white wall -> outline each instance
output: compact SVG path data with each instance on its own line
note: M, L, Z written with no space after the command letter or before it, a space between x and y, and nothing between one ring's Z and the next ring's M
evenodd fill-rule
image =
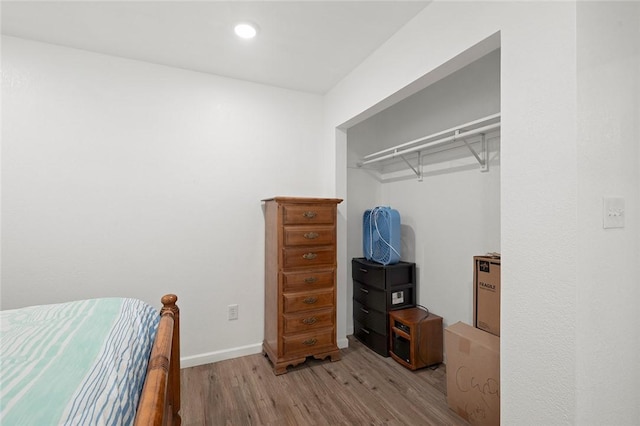
M570 2L434 2L371 56L326 96L326 135L333 129L348 126L372 108L376 109L414 83L480 41L499 31L502 56L501 73L501 247L502 255L501 420L505 425L602 424L599 420L592 421L590 414L607 405L621 424L637 424L639 405L626 403L639 400L638 390L632 383L638 375L638 362L623 367L630 377L616 382L616 392L605 393L588 378L589 371L605 369L594 377L599 384L607 380L606 373L620 364L602 364L599 354L583 355L593 349L590 344L597 336L589 336L580 321L584 321L588 310L628 312L637 308L637 290L630 289L627 280L636 286L639 281L637 245L626 241L626 236L638 226L638 211L627 208L628 225L623 246L611 245L598 262L592 262L580 247L597 246L606 236L595 237L584 232L583 217L602 218L601 204L587 202L582 185L586 165L577 155L587 142L578 142L578 85L578 39L590 34L588 20L577 22L577 4ZM637 121L630 133L633 142L624 143L628 166L623 169L606 167L611 179L628 182L628 201L637 197L639 184L637 178L638 161L637 144ZM616 273L625 279L617 296L594 300L587 296L601 294L599 288L607 283L595 279L585 283L580 279L591 274L599 275L599 265L609 260L620 266ZM638 353L637 332L633 334L629 327L623 329L625 336L609 330L605 345L615 360L629 360ZM335 142L337 165L344 163L347 156L346 142L341 138ZM625 117L637 116L637 97L636 103L624 102ZM348 275L343 273L338 284L346 302ZM337 196L346 194L346 179L336 181ZM635 264L617 262L617 257L626 257L628 252ZM606 48L618 42L615 38L600 41ZM609 82L618 92L624 84L613 79ZM637 13L632 18L617 12L617 20L637 19ZM591 317L584 325L593 325L599 318ZM599 405L586 408L586 404L597 399ZM619 64L612 67L620 71L629 65ZM637 51L637 42L626 41ZM586 284L586 293L577 289ZM604 95L608 101L614 95Z
M417 175L400 159L380 170L378 164L358 168L357 163L364 155L496 113L500 111L500 50L497 49L443 79L348 129L349 171L347 185L349 227L348 232L348 253L353 257L362 257L362 212L376 205L389 205L400 212L402 227L402 260L417 263L417 302L443 318L445 326L460 321L472 324L473 277L472 256L500 250L500 188L499 139L495 132L489 135L489 172L481 172L479 163L465 146L451 149L461 143L452 144L447 151L432 153L422 152L423 180L419 181ZM352 309L347 305L347 333L353 330ZM468 139L478 151L480 136ZM410 154L406 158L416 167L418 155ZM351 300L353 288L347 285L347 300ZM380 179L371 179L376 174Z
M577 377L577 424L604 424L621 425L638 424L640 417L640 398L636 387L640 380L640 332L638 328L638 303L640 299L640 40L640 2L600 3L578 3L577 15L578 37L578 147L577 154L579 178L578 193L578 237L577 337L576 373ZM626 223L624 229L602 229L602 198L606 196L624 197L625 201ZM614 404L609 396L615 396Z
M255 351L262 338L262 214L258 199L274 195L347 196L346 125L407 95L406 90L425 76L441 75L441 66L499 31L501 50L501 250L503 255L502 334L502 423L507 425L602 424L632 425L640 416L637 355L640 345L634 323L640 283L638 149L638 68L637 5L579 4L568 2L434 2L340 83L325 98L3 37L2 165L2 308L80 297L128 293L155 304L163 292L176 291L183 303L184 355L212 359L231 347ZM348 198L339 208L338 339L346 335L348 260L346 227L359 226L347 213ZM625 196L627 226L622 230L601 230L602 195ZM226 305L240 302L240 321L226 322ZM592 145L606 139L608 147ZM318 160L310 170L308 157Z
M259 352L263 336L264 221L260 200L272 196L333 196L323 191L334 178L332 172L313 160L321 155L322 97L7 37L2 38L2 115L2 308L103 296L134 296L158 306L163 293L176 292L182 312L182 344L183 366L241 354ZM239 320L227 322L227 304L239 303Z

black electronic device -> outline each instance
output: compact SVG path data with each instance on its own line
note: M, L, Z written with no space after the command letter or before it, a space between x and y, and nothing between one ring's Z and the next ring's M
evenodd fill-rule
M411 364L411 340L406 338L398 333L393 333L393 341L391 347L391 352L404 361L408 364Z
M396 320L394 323L394 326L399 329L403 331L409 335L411 334L411 328L407 325L401 322Z

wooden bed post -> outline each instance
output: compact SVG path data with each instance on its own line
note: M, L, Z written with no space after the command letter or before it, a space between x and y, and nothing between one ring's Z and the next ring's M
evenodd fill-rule
M181 406L180 366L180 326L179 309L176 304L177 300L177 295L170 294L162 297L161 299L163 306L160 313L161 317L165 312L170 311L174 319L172 341L171 356L169 368L168 399L170 403L172 420L174 425L180 426L181 422L181 418L179 413Z
M135 426L150 426L173 425L180 426L181 422L180 413L180 346L179 323L179 309L176 304L178 296L169 294L162 297L163 307L160 311L160 321L158 325L158 329L149 360L146 377L135 419Z

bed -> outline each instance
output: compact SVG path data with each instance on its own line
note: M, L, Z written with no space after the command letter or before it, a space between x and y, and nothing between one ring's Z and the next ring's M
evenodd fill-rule
M35 306L1 312L0 345L0 425L180 425L180 379L179 314L176 295L169 294L162 297L162 307L159 314L156 309L138 299L124 298L89 299L59 304Z

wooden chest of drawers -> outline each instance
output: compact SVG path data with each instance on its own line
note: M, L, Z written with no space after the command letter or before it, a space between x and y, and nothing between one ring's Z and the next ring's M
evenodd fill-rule
M402 262L392 265L384 265L369 261L363 258L353 258L352 263L354 336L374 351L385 357L389 356L389 312L415 306L416 296L415 291L416 269L415 263Z
M263 200L265 213L265 323L263 353L268 356L274 367L275 374L286 373L287 366L294 366L305 361L309 355L319 359L330 357L332 361L341 359L336 339L336 222L337 206L342 199L276 197L271 199Z

